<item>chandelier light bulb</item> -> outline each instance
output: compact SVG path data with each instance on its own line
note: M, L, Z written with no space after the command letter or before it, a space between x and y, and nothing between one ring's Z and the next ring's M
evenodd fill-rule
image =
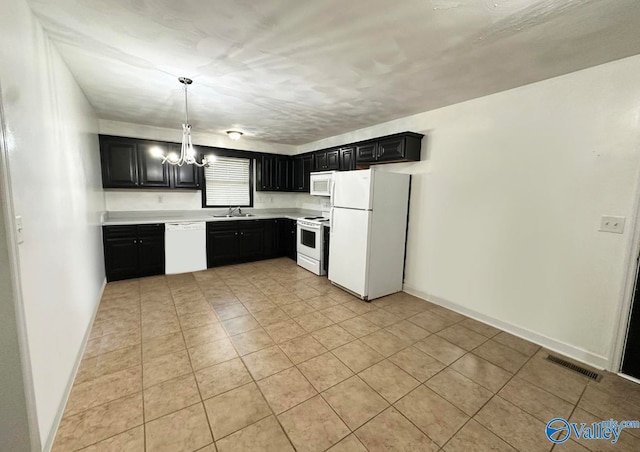
M243 133L239 131L233 130L231 130L226 132L229 138L233 140L239 140L243 135Z

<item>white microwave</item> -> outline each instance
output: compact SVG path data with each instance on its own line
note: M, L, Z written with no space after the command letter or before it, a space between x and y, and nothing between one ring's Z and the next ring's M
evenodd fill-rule
M328 171L324 172L316 172L310 174L310 195L319 196L330 197L332 191L334 171Z

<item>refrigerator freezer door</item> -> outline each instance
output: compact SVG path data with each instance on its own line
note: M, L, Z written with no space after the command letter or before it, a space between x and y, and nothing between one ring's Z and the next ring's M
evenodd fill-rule
M371 211L350 209L334 208L333 212L330 241L329 261L329 272L328 279L338 285L347 289L363 298L367 298L368 246L371 216Z
M336 172L334 176L334 184L332 198L332 206L337 207L368 210L372 209L373 202L372 189L372 184L373 174L371 170L359 170L353 171Z

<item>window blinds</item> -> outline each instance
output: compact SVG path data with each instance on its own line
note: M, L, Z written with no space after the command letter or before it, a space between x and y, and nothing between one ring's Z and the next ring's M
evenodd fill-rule
M218 157L209 166L204 169L206 193L206 206L246 206L250 205L250 160L245 158Z

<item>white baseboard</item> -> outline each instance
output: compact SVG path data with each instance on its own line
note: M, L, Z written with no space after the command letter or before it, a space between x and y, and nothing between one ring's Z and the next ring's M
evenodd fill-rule
M405 284L402 290L410 294L464 315L539 345L545 348L596 368L610 370L610 361L607 357L593 353L583 349L530 330L493 318L479 312L472 310L453 302L429 294Z
M105 278L102 284L97 303L90 322L84 336L82 345L76 359L72 373L67 385L63 399L54 421L53 425L46 442L43 448L43 452L50 452L52 448L55 438L67 404L69 399L70 394L82 360L100 304L107 282Z

